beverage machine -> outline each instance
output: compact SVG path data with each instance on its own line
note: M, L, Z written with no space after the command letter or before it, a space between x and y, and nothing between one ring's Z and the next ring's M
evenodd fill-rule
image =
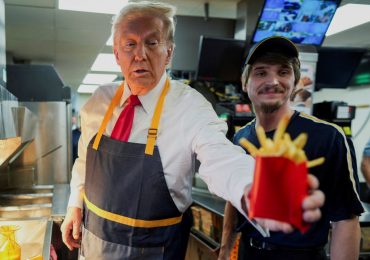
M351 122L355 117L356 107L354 106L348 105L348 103L340 101L323 101L325 102L315 103L313 107L313 115L317 117L326 121L334 123L342 128L346 136L352 137Z

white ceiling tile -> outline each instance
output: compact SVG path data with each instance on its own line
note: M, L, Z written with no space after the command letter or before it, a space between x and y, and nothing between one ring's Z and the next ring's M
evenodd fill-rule
M39 8L19 6L11 6L5 5L5 20L6 26L15 25L22 26L27 25L37 27L42 26L55 27L55 10L53 9Z
M112 15L106 14L91 13L71 11L65 10L58 10L56 13L56 28L70 28L74 29L79 28L94 28L98 30L102 28L110 28L112 17Z
M10 40L12 39L6 41L7 51L12 53L14 57L33 60L40 60L55 61L55 50L54 41L38 41L36 40L29 42L28 41L26 45L24 40Z
M39 7L54 8L56 5L56 1L58 0L5 0L5 4L8 5L15 5L26 6Z
M32 42L47 41L45 40L53 42L55 41L55 29L52 27L45 27L43 26L35 27L31 25L25 25L23 26L5 26L7 27L6 34L6 39L7 41L12 40L24 40L24 45L27 46L28 44L32 44Z

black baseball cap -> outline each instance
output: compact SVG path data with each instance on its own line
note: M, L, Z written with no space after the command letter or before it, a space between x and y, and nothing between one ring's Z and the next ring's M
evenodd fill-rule
M297 48L295 44L287 38L280 36L271 36L273 37L268 37L252 46L252 47L249 52L245 62L245 65L249 64L253 64L256 59L257 58L264 54L268 52L273 53L280 53L287 56L288 57L294 57L298 58L299 53Z

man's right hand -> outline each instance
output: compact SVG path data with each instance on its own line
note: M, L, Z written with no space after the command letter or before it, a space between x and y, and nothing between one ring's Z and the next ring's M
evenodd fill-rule
M82 219L82 212L81 208L75 207L69 207L65 218L61 226L62 238L62 239L65 244L71 251L75 248L80 248L80 242L81 238L80 231Z

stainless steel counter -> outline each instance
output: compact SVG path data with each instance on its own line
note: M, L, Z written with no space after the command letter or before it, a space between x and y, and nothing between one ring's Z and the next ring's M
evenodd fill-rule
M50 251L52 235L52 230L53 224L52 220L48 220L47 224L46 229L44 240L43 253L42 252L43 258L44 259L50 259Z
M224 215L224 209L226 202L221 198L217 196L210 193L209 191L201 189L195 188L193 186L192 193L193 202L198 205L218 215L223 217Z
M66 215L66 211L70 192L70 188L69 184L58 184L54 185L54 193L52 203L52 211L51 216L53 219L58 218L62 218Z

